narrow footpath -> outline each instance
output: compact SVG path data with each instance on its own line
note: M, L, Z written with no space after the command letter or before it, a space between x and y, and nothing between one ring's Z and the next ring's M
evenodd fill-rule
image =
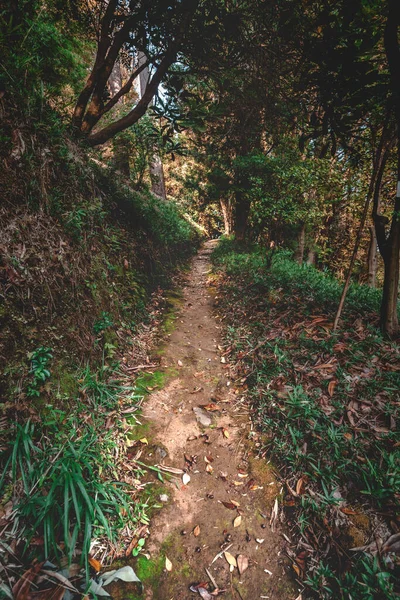
M143 416L149 425L153 442L161 449L162 465L186 472L173 474L159 502L165 504L152 520L148 549L152 561L162 561L163 568L150 585L145 585L145 600L184 600L201 598L210 600L220 594L209 595L216 589L226 590L220 597L229 600L255 600L259 598L295 600L299 593L286 571L284 551L285 539L281 530L279 501L280 487L265 459L257 458L249 416L244 399L229 376L229 369L220 346L220 327L213 312L213 288L209 284L210 263L208 259L216 242L209 241L194 259L176 324L162 356L162 368L174 369L178 375L171 377L164 388L150 395L144 406ZM198 591L189 587L200 584Z

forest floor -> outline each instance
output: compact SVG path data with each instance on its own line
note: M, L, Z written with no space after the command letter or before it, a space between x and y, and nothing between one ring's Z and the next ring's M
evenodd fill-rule
M281 490L270 463L257 457L257 435L253 430L245 400L229 376L229 367L220 344L220 327L213 312L215 290L210 272L209 257L216 243L209 240L194 259L177 316L175 328L162 352L161 365L165 371L173 374L162 389L151 393L143 407L142 421L148 444L143 461L150 464L155 462L176 471L157 498L164 506L153 518L146 548L150 556L146 565L142 556L138 567L147 600L185 600L193 597L212 598L224 590L223 597L227 600L252 600L258 598L294 600L298 595L292 579L287 572L284 553L285 539L280 530L278 501Z

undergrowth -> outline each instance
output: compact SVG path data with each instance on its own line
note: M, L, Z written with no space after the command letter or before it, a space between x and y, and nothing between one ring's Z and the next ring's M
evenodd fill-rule
M93 539L103 538L115 544L124 528L147 522L147 505L138 499L138 486L126 482L121 474L121 460L123 462L126 430L123 412L127 408L132 419L142 400L135 388L123 382L117 366L104 364L96 373L87 366L79 375L78 397L72 398L71 408L64 409L56 403L43 406L38 420L38 414L22 423L15 422L3 443L3 450L0 457L3 468L0 484L0 494L3 504L12 499L15 518L12 532L6 532L3 541L14 539L17 532L18 547L14 551L26 558L52 559L58 563L64 554L70 563L79 553L87 572L89 568L89 553Z
M331 327L342 285L329 275L312 267L295 263L288 253L280 251L272 253L258 247L243 250L230 240L223 240L213 254L214 262L223 272L219 297L226 341L237 378L242 384L254 409L253 417L262 433L265 451L275 462L286 485L286 493L283 502L287 519L299 543L292 556L294 572L306 587L306 597L360 599L393 599L397 597L396 577L399 573L398 560L387 539L400 530L399 509L400 485L399 463L400 457L398 427L399 415L399 347L383 338L377 328L380 291L363 286L351 285L340 331L333 336Z

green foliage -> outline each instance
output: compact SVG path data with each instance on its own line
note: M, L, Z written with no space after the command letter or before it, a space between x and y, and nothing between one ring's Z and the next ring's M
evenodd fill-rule
M109 328L113 326L113 322L110 316L107 312L103 311L100 318L94 323L93 327L94 333L98 334Z
M27 397L39 397L41 388L45 382L51 375L50 371L47 367L53 356L51 348L41 346L28 354L28 358L31 360L31 365L29 373L31 381L29 383L27 387Z
M63 27L62 18L68 18L68 11L58 12L54 1L45 5L40 0L30 1L24 0L13 6L2 9L0 13L0 44L4 51L2 55L2 67L0 71L0 85L8 92L12 90L15 100L28 102L29 109L33 110L43 105L45 98L51 96L58 96L65 85L76 87L85 75L82 57L84 45L80 40L79 33L76 23L72 24L71 17L67 27Z
M107 416L105 409L115 410L120 406L121 398L129 399L131 406L142 398L134 393L134 388L124 386L114 379L117 375L114 367L104 365L98 372L93 372L87 367L81 377L80 397L85 396L87 405L75 398L72 410L68 412L48 405L39 427L28 421L23 425L17 424L13 438L0 456L4 468L0 483L0 492L5 483L22 481L23 493L16 508L19 518L25 529L26 551L29 552L32 536L43 535L45 558L60 557L60 545L64 545L64 552L70 563L78 548L82 551L82 562L88 571L88 557L91 540L94 536L106 536L111 540L115 539L115 533L128 524L145 518L146 505L139 502L132 504L132 490L116 481L114 456L120 434L118 422L113 430L104 427ZM90 420L82 420L82 413L87 411L88 405L96 408Z

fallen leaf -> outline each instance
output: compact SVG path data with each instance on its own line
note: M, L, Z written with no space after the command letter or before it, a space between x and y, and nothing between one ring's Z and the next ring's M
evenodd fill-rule
M240 526L242 521L242 519L241 515L239 515L234 519L233 524L233 525L235 528Z
M89 565L90 564L95 571L98 572L101 570L102 566L101 562L94 558L90 556L88 558Z
M148 445L148 441L147 438L142 438L139 440L142 444L147 445Z
M230 434L228 430L224 428L223 427L222 432L224 437L228 439L230 436Z
M183 362L180 360L178 360L177 363L179 367L183 367Z
M22 575L20 579L15 583L12 590L15 600L28 600L32 583L44 563L37 563Z
M110 595L102 586L92 579L91 579L89 583L90 583L89 589L87 591L97 596L108 597L110 597Z
M220 409L220 408L217 404L213 403L209 403L205 405L200 405L200 407L207 411L212 412L219 411Z
M165 567L168 572L172 571L172 563L168 558L167 556L165 559Z
M214 597L203 587L198 587L197 590L199 594L203 600L213 600Z
M330 397L332 397L336 386L337 385L337 381L335 380L331 380L328 386L328 393Z
M126 582L140 582L140 581L132 567L127 565L116 570L110 571L103 574L102 576L103 582L104 580L103 586L106 586L113 582L113 581L118 580Z
M182 481L184 485L186 485L190 482L190 478L191 479L189 474L188 473L184 473L182 477Z
M228 502L224 501L222 501L222 504L227 508L231 510L236 510L236 509L239 505L239 504L232 501Z
M213 466L212 468L211 464L207 464L206 467L206 471L210 474L214 473L213 472Z
M243 555L238 555L237 560L237 564L240 575L242 575L247 569L249 565L249 562L247 557Z
M187 440L188 442L193 441L197 439L197 436L196 435L192 435L188 437Z
M237 562L235 557L229 552L225 551L224 554L225 558L230 565L234 567L237 567Z
M200 526L198 525L196 525L193 531L193 535L196 537L198 537L200 534Z
M348 507L340 507L339 510L345 514L350 515L355 515L358 513L352 509Z
M302 495L304 492L305 484L303 479L301 478L298 479L296 486L296 492L298 496Z
M256 538L256 542L260 544L264 543L265 540L260 538Z

